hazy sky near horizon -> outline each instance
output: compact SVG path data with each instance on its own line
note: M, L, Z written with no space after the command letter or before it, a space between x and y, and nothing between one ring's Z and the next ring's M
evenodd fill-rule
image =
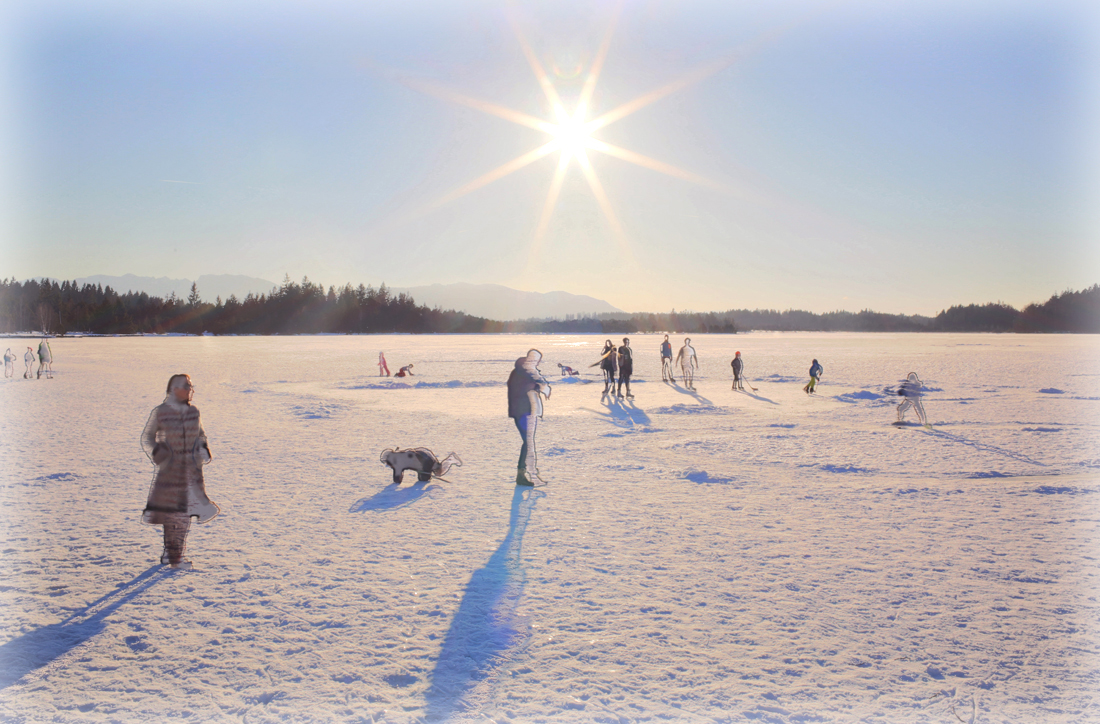
M187 277L218 273L402 286L461 281L592 295L628 311L748 308L860 309L931 314L955 303L1004 301L1018 306L1100 282L1100 12L1087 2L709 2L686 0L503 2L52 2L2 10L4 115L2 276L75 278L103 273ZM556 110L525 53L525 43L566 111L572 114L610 36L584 121L590 121L672 83L677 89L631 108L602 127L553 132ZM471 183L540 147L546 154L483 186Z

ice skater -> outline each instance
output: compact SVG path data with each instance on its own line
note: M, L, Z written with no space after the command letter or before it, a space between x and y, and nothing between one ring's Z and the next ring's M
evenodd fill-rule
M672 363L672 347L667 333L663 341L660 346L660 351L662 371L662 381L667 382L674 382L674 377Z
M14 376L14 364L16 357L9 346L4 355L4 360L5 378L10 378Z
M384 354L381 350L378 357L379 377L390 377L390 372Z
M28 346L24 356L26 371L25 369L24 379L33 379L32 372L35 359L34 351L32 347Z
M744 391L742 380L743 366L743 362L740 351L736 351L735 356L731 362L731 366L733 375L733 385L732 389L737 390Z
M395 377L402 378L406 376L415 376L412 371L414 364L410 364L400 368L398 372L393 376Z
M47 340L43 339L40 343L38 350L39 367L37 371L37 377L40 378L45 370L47 379L52 379L52 353Z
M142 522L153 525L163 525L164 548L160 558L161 563L177 569L192 569L191 561L184 559L187 536L192 519L199 523L208 522L219 513L219 508L206 494L202 469L212 458L198 409L192 403L194 388L187 374L174 374L169 379L164 402L152 410L141 436L142 447L156 468L146 505L142 515Z
M899 386L898 395L904 398L897 408L897 420L895 424L903 424L904 413L912 406L921 424L928 428L932 427L928 423L921 399L923 385L915 372L910 372L905 381Z
M606 341L599 360L591 366L599 366L603 372L605 385L602 395L606 395L610 392L614 392L615 386L615 374L617 366L617 351L609 338Z
M816 385L823 373L823 368L820 364L817 359L813 359L811 367L809 369L809 381L803 389L807 394L815 394L815 389Z
M538 422L543 413L543 396L549 399L551 392L551 387L538 369L538 365L542 358L541 352L536 349L530 349L526 356L517 359L507 382L508 414L514 421L523 442L520 451L517 467L516 484L526 486L545 484L538 472L535 440L535 434Z
M698 367L698 362L695 350L691 345L691 338L685 338L684 343L678 352L676 360L681 367L685 388L695 391L693 384L694 372Z
M569 366L558 363L558 366L562 377L571 376L579 376L580 373Z
M618 356L619 372L617 396L623 398L623 386L625 383L626 389L626 398L631 399L635 398L630 391L630 378L632 374L632 352L629 339L626 337L623 338L623 345L618 348Z

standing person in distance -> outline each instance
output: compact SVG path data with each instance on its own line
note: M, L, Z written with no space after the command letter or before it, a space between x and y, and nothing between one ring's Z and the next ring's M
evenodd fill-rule
M551 393L551 387L538 369L538 365L542 358L541 352L536 349L530 349L526 356L517 359L507 381L508 415L512 418L523 441L517 465L516 485L533 486L544 482L539 476L535 440L537 424L543 413L543 395L548 399Z
M823 368L820 364L817 359L813 359L812 364L809 370L809 374L810 378L808 384L802 389L808 394L815 394L815 389L816 383L820 381L820 378L823 372Z
M667 333L660 347L662 371L662 381L667 382L674 382L674 376L672 366L672 347Z
M52 379L52 352L46 339L42 339L39 345L38 350L39 367L37 373L37 377L41 378L44 370L48 379Z
M10 378L14 376L14 361L16 360L16 356L10 348L7 348L3 358L4 360L5 378Z
M694 391L693 380L694 372L698 367L698 362L695 350L690 343L690 338L685 338L684 343L678 352L676 359L680 365L684 380L684 384L687 389Z
M141 436L142 447L156 468L141 521L153 525L163 525L164 548L159 561L176 569L191 569L191 562L183 558L186 548L186 539L192 519L200 523L208 522L219 513L219 508L206 495L202 469L212 458L198 408L192 405L194 388L187 374L175 374L169 379L164 402L152 410Z
M34 349L28 345L24 358L26 370L25 369L24 379L33 379L31 374L32 372L35 359Z
M381 350L378 357L379 377L390 377L390 372L384 354Z
M614 392L615 384L615 374L617 362L617 354L614 346L610 339L607 339L601 354L601 358L597 363L600 367L604 375L605 387L602 394L607 395L609 391Z
M633 396L630 391L630 378L632 374L632 353L628 337L623 337L623 345L618 348L619 366L619 375L617 396L623 398L623 385L626 384L626 398L633 399Z
M735 356L731 362L731 364L733 375L733 389L743 391L744 389L742 381L743 365L740 351L736 351Z

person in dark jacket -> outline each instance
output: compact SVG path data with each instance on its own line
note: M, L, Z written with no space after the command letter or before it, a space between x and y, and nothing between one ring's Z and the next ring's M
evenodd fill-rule
M623 345L618 348L619 375L617 397L623 397L623 386L625 383L626 389L626 398L633 399L633 396L630 391L630 377L632 374L632 352L628 338L623 337Z
M903 422L904 414L908 409L913 408L921 424L927 427L931 427L928 423L921 399L923 385L916 372L910 372L905 381L899 386L898 393L903 399L897 409L897 425Z
M810 379L806 386L802 389L808 394L815 394L815 387L823 372L823 368L820 364L817 359L813 359L809 372Z
M733 375L733 389L744 391L742 380L743 364L740 351L736 351L735 356L731 362L731 364Z
M535 433L538 420L543 414L543 395L548 399L551 393L551 387L538 369L538 365L542 358L541 352L536 349L530 349L526 356L517 359L507 382L508 414L514 421L523 442L521 448L517 467L516 484L530 486L544 482L539 476L535 443Z
M615 347L612 342L608 338L601 353L601 359L597 362L604 374L605 384L604 395L608 394L609 391L614 392L615 384L615 374L617 366L617 355Z
M674 382L674 377L672 367L672 348L669 339L669 335L665 334L664 340L660 346L660 350L662 369L662 381L669 382Z

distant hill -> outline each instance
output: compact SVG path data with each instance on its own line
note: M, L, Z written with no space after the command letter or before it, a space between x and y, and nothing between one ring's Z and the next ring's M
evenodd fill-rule
M585 316L623 312L607 302L593 297L558 291L543 293L521 291L494 284L455 283L403 288L393 287L390 292L397 293L404 292L413 297L417 304L445 309L453 309L470 315L503 321L522 319L564 318L568 316Z
M166 298L173 292L180 298L186 298L190 291L193 280L187 279L173 279L165 277L144 277L130 274L120 276L98 275L76 279L79 285L89 284L109 286L116 291L123 294L127 292L144 293L157 297ZM220 296L224 301L231 295L235 295L242 300L250 293L257 294L268 294L276 284L268 280L239 275L202 275L195 281L200 296L204 301L213 302Z

